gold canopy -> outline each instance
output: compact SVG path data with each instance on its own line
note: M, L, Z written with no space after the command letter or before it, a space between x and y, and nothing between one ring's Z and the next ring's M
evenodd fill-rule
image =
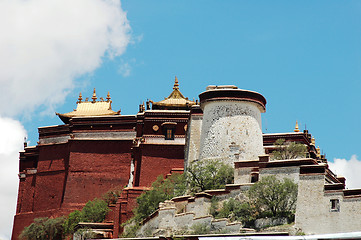
M88 101L87 97L85 101L83 101L81 92L79 96L77 103L77 107L74 111L67 113L62 114L58 113L55 114L59 116L59 118L65 123L69 123L70 118L75 117L97 116L101 116L118 115L120 114L120 111L116 112L112 110L111 105L112 102L110 96L109 92L108 92L106 100L104 100L101 96L100 101L96 101L97 99L95 88L94 89L92 97L92 101Z
M177 77L175 77L175 81L172 93L166 98L164 100L157 102L150 101L152 104L152 109L165 109L163 110L177 109L181 110L182 109L186 110L190 109L191 106L196 104L196 103L183 96L179 89L179 85Z

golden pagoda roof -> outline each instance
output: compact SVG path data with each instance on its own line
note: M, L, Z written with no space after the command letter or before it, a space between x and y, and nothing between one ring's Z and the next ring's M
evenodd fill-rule
M172 93L166 98L163 100L158 102L150 101L152 104L152 109L187 109L196 104L196 103L183 96L179 89L179 85L177 77L175 77L175 81Z
M116 112L112 110L111 105L112 102L110 96L109 91L106 100L105 100L101 97L99 101L97 101L97 98L95 88L94 89L92 99L92 101L89 101L87 97L83 102L82 95L80 92L79 97L77 103L77 107L74 111L67 113L62 114L58 113L56 113L64 123L69 123L70 118L75 117L97 116L101 116L118 115L120 114L120 111Z

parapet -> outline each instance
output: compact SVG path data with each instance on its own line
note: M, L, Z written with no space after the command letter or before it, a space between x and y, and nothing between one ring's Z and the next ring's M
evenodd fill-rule
M246 101L253 102L258 104L261 111L261 112L265 112L266 100L263 95L257 92L246 90L240 89L233 85L213 86L212 85L207 87L205 92L203 92L199 95L200 101L201 104L207 102L212 101L233 100Z

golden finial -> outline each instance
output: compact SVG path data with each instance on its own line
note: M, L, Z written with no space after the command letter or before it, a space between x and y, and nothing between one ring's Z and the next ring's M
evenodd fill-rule
M315 139L316 138L312 137L311 142L311 144L315 146Z
M93 94L92 99L93 99L92 103L95 103L97 98L96 95L96 91L94 87Z
M179 86L177 77L175 75L175 81L173 89L176 90L174 89L179 89Z
M109 91L108 91L106 99L107 99L107 102L109 102L111 98L110 95Z
M317 157L320 158L321 158L321 153L319 145L316 149L317 153Z
M295 127L294 132L299 132L300 130L299 129L298 122L296 119L296 123Z
M77 103L81 103L82 101L82 95L80 91L79 96Z

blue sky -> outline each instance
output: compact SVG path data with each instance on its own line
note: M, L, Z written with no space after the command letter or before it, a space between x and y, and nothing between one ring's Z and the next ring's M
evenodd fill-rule
M209 85L233 84L241 88L256 91L264 95L267 100L267 111L263 116L263 131L269 133L293 131L297 119L302 131L306 126L328 159L333 170L338 174L346 175L348 187L360 187L361 151L359 136L361 132L361 79L361 1L355 1L200 1L161 1L119 0L5 0L0 2L0 53L0 85L0 127L2 134L0 138L0 159L3 167L0 171L0 187L2 191L0 198L0 212L3 217L0 221L0 239L9 239L11 223L15 209L18 180L18 153L22 148L23 136L27 136L31 146L37 144L37 127L62 124L54 112L66 113L75 109L79 91L86 97L91 97L93 87L97 89L98 96L105 97L109 90L113 101L113 110L122 109L122 114L136 114L140 103L149 99L156 101L168 96L172 89L174 77L178 77L182 93L191 99L196 98Z

